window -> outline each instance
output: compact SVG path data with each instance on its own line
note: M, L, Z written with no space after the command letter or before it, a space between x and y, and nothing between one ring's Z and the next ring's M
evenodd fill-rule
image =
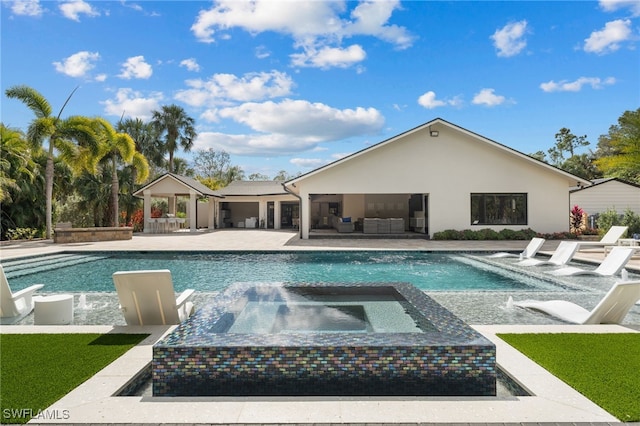
M471 193L471 225L527 225L527 193Z

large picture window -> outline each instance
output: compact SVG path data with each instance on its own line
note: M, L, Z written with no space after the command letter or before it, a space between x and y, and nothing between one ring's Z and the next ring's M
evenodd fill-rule
M527 225L527 193L471 193L471 225Z

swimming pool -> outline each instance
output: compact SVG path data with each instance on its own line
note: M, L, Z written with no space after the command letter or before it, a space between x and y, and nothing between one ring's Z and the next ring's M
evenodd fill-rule
M26 258L2 262L13 290L18 290L38 282L47 284L43 292L115 292L111 274L120 270L171 269L176 292L191 288L199 292L218 292L237 282L271 282L294 283L334 282L353 283L382 282L407 282L424 291L446 291L453 292L476 291L552 291L562 288L558 283L482 262L472 256L461 253L395 252L312 252L94 252L67 252L61 255Z

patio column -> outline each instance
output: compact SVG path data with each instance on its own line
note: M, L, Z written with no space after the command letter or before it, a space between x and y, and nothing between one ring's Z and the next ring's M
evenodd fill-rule
M257 223L258 228L260 228L263 223L265 228L266 228L267 218L266 220L267 202L264 200L260 200L259 203L258 224Z
M150 222L151 216L151 204L152 206L151 197L151 190L148 189L143 191L144 197L144 214L143 233L152 233Z
M275 201L274 204L274 229L281 229L281 201Z
M211 230L215 229L214 222L215 224L215 212L216 204L214 199L215 198L210 196L209 198L208 196L208 229Z
M176 205L177 197L175 196L171 196L169 197L168 198L168 213L171 214L175 215L176 213Z
M301 202L300 205L300 223L301 239L309 239L310 217L310 195L307 193L300 193Z
M190 197L188 213L190 229L191 232L195 232L197 228L197 221L196 223L197 207L196 203L197 201L197 195L195 191L191 190L189 192Z

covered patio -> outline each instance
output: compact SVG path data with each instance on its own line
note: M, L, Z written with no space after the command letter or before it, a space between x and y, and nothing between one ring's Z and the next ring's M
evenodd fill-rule
M132 195L144 199L144 233L166 233L175 231L179 229L188 229L193 232L200 228L214 229L215 219L215 199L224 197L194 179L170 173L166 173L137 191ZM152 217L152 198L163 198L167 200L168 211L160 217ZM188 197L186 204L186 212L181 216L178 211L178 197ZM207 199L206 203L198 201L203 199Z

